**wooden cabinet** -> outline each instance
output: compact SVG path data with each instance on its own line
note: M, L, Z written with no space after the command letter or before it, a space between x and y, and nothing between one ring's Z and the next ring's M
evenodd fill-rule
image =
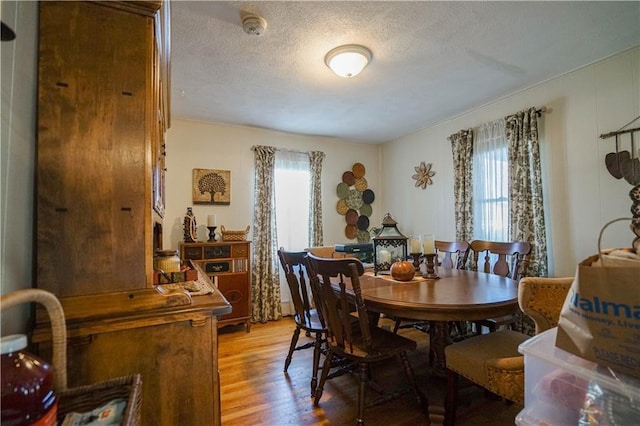
M231 312L231 307L217 289L213 295L192 297L183 292L160 294L153 287L153 253L161 245L164 208L164 136L169 124L169 1L39 1L39 36L36 207L36 287L53 292L60 300L65 312L68 335L67 349L69 385L73 387L141 372L143 383L143 425L220 425L219 379L217 368L217 317ZM33 339L45 357L50 339L48 322L37 314Z
M230 312L231 307L218 291L211 295L189 297L185 292L159 294L153 288L128 292L60 298L66 317L68 343L67 364L69 387L91 384L140 372L143 384L142 425L172 426L177 425L220 425L220 388L218 366L217 316ZM43 357L50 360L51 336L46 312L39 313L32 339Z
M163 210L163 163L162 148L167 116L161 98L164 85L160 68L167 56L158 40L162 17L167 14L167 2L48 2L40 2L39 31L38 114L36 221L37 286L61 297L131 290L152 286L153 233L154 218Z
M234 324L245 323L247 333L251 329L251 292L250 241L242 241L236 242L230 241L228 242L208 242L180 243L180 250L181 259L189 259L198 264L209 277L217 277L218 288L224 296L231 304L233 309L231 313L220 318L218 324L222 326Z

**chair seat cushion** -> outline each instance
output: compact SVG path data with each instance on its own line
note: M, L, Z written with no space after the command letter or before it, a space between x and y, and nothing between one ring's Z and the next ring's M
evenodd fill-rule
M507 358L521 356L518 351L519 344L527 340L530 336L510 330L504 330L470 338L446 347L445 352L446 366L450 369L478 384L486 387L488 383L488 379L485 366L487 361L499 358Z

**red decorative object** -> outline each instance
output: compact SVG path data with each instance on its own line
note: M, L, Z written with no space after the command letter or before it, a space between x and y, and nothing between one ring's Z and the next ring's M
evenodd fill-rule
M392 278L399 281L409 281L413 279L416 271L412 262L406 261L397 261L392 264L390 270Z

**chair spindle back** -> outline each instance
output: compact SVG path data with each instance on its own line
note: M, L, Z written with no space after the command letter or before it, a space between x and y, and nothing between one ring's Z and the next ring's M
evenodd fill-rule
M473 270L508 277L517 281L525 275L528 268L531 245L527 242L498 242L479 240L475 240L471 242L470 247L473 252L473 259L472 266ZM495 255L496 260L492 262L492 255ZM481 253L483 253L483 257L479 258ZM482 261L482 266L479 262Z
M308 252L287 252L282 246L278 251L278 256L285 275L292 299L297 319L302 325L311 326L311 318L310 311L312 307L307 288L307 278L305 274L306 268L304 263L304 259ZM319 315L321 322L322 317Z
M444 253L444 256L441 261L440 266L445 268L456 269L464 269L465 265L466 265L470 248L470 244L466 241L454 241L452 242L435 240L435 247L438 253Z
M311 283L318 295L319 303L328 328L329 342L332 346L336 346L346 353L354 353L353 338L357 335L362 339L362 343L368 352L371 348L371 337L367 312L362 295L359 278L364 272L363 264L356 258L335 259L321 258L309 253L305 260ZM351 306L354 300L358 316L358 321L354 322ZM353 293L352 299L347 292L347 284L349 284Z

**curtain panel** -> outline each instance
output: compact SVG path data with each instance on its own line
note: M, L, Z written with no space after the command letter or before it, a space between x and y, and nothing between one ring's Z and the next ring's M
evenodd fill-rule
M253 235L254 241L252 277L252 292L251 299L252 311L251 316L253 322L265 322L269 320L276 320L282 317L280 287L277 260L275 256L277 249L275 205L274 201L275 195L274 176L276 148L268 146L253 146L255 156L254 229Z
M542 181L541 162L539 148L537 114L536 108L532 107L505 118L508 148L510 185L510 236L513 241L528 241L532 246L528 271L524 271L525 276L547 276L548 270L545 222L542 189Z
M310 190L309 213L309 247L323 246L323 232L322 209L321 182L322 168L323 160L325 156L324 152L318 151L312 151L308 153L310 166Z
M453 156L454 178L455 214L456 240L463 240L470 241L473 237L473 205L472 170L473 148L473 129L461 130L447 138L451 143Z

